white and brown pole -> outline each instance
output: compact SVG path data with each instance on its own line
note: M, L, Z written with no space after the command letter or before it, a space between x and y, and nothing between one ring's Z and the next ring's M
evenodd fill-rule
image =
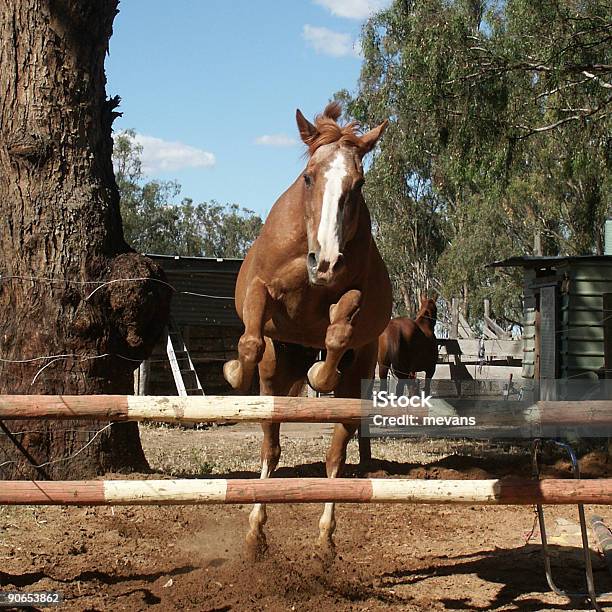
M245 396L136 396L114 395L0 395L0 419L82 419L122 421L179 422L221 422L232 421L255 422L356 422L376 412L370 401L356 398ZM488 427L515 427L519 425L567 427L612 427L612 400L590 400L581 402L541 401L516 411L509 411L507 402L495 401L482 401L468 413L477 417L473 431ZM411 408L406 411L419 418L455 415L455 407L444 400L433 398L430 407Z
M340 422L359 421L362 417L362 400L354 399L257 396L141 396L107 395L56 396L48 395L0 395L0 419L82 419L124 421L187 422L213 422L236 421L259 422Z
M0 505L157 505L339 502L340 503L407 503L430 504L515 505L552 504L612 504L612 479L582 480L448 480L312 478L276 478L270 479L116 480L82 481L0 481Z

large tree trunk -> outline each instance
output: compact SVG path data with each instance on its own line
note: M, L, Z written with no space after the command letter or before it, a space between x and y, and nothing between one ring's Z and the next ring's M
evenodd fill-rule
M170 293L156 264L132 251L124 241L119 210L119 197L113 174L111 127L117 100L106 100L104 62L119 0L0 0L0 273L0 393L71 394L132 393L132 372L150 352L167 319ZM136 424L114 425L102 433L74 458L62 460L81 449L105 423L8 421L2 425L12 432L27 432L12 437L0 431L0 478L80 478L113 470L147 469ZM133 278L104 285L88 299L89 294L104 281ZM52 461L49 465L36 469L31 466Z

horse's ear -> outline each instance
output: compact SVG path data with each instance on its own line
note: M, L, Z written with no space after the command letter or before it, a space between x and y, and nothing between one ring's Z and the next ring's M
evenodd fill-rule
M296 111L296 120L301 139L304 143L308 145L316 136L318 132L317 128L305 118L301 111L298 108Z
M440 296L438 292L436 291L434 291L432 297L433 300L436 304Z
M362 155L364 155L371 151L388 126L388 120L385 120L383 123L369 131L361 137L361 147Z

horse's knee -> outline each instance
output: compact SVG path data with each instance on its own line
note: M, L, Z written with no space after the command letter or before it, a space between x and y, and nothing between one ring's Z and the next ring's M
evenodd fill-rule
M341 350L346 348L350 341L353 331L353 326L345 322L340 323L336 323L329 326L326 333L325 345L327 350Z
M265 349L265 343L263 338L252 335L243 335L240 339L238 345L238 351L242 359L248 363L255 364L262 360Z

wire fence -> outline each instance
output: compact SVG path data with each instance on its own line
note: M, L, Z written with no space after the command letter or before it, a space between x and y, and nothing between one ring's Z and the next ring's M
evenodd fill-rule
M234 300L234 296L223 296L178 290L174 285L162 280L149 277L133 277L113 279L106 281L84 281L67 279L63 279L55 277L45 277L14 275L0 275L0 282L4 282L16 280L35 282L44 282L52 284L69 284L85 286L94 285L99 285L83 298L86 302L101 289L112 284L124 282L152 282L164 285L171 289L174 293L194 296L209 299Z
M180 290L164 280L147 277L130 277L114 279L103 281L85 281L54 277L18 275L0 275L0 284L14 281L66 285L74 285L88 287L96 285L93 289L82 296L84 301L89 301L102 289L114 284L132 282L153 282L166 286L176 294L193 296L208 299L234 301L234 297L200 293ZM81 362L107 358L115 358L139 364L143 360L116 353L89 354L73 353L54 354L26 357L10 358L0 355L0 363L24 365L40 362L45 362L35 373L30 383L31 387L39 380L44 372L54 364L62 361L73 360ZM80 454L89 446L105 431L112 427L112 422L95 431L80 429L57 429L52 431L65 433L72 432L79 435L84 434L90 436L83 446L70 455L39 464L29 461L29 467L39 469L73 459ZM28 430L13 432L9 431L3 426L0 436L10 437L14 442L18 436L49 433L45 430ZM591 327L603 326L608 321L612 319L612 313L589 325ZM8 459L0 464L0 468L12 464L20 464L16 460ZM556 330L554 334L566 334L571 333L572 328ZM148 359L150 363L165 363L167 359ZM612 369L603 368L598 371L605 374L611 373ZM396 368L392 368L394 374L407 374ZM501 350L501 342L492 339L493 343ZM565 378L576 378L582 376L581 372ZM28 464L21 462L22 467ZM5 454L6 450L2 449Z

